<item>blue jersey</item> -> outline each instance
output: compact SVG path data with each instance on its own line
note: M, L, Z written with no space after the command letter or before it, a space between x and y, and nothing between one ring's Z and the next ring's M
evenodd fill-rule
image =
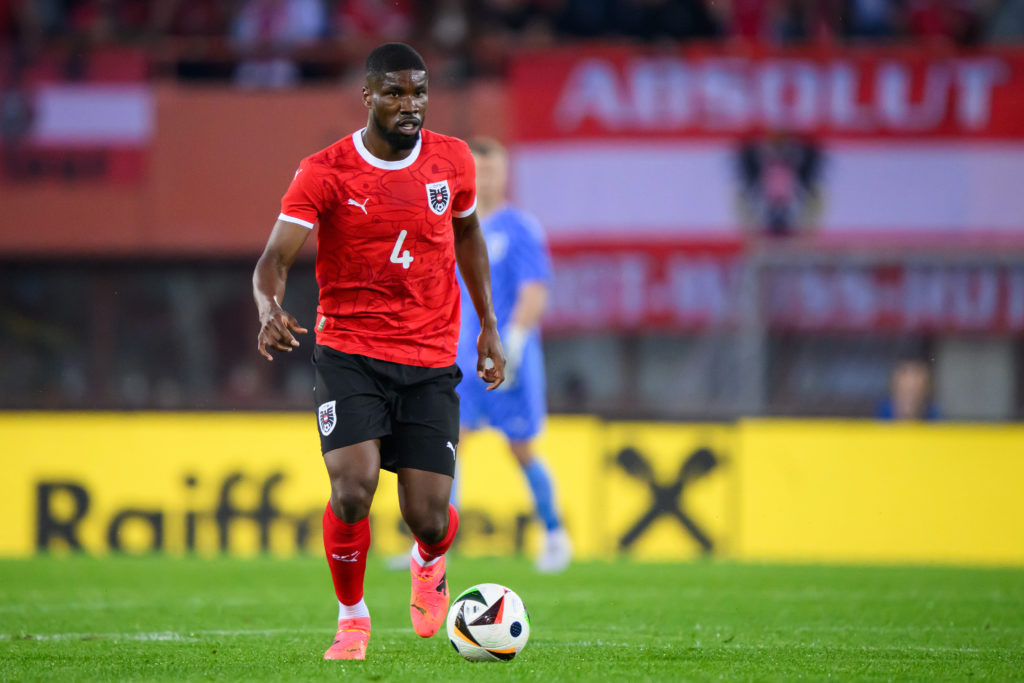
M884 420L896 420L896 409L892 399L885 399L876 406L876 418ZM919 418L923 421L938 421L942 419L940 412L937 405L933 403L929 403L925 409L925 413Z
M540 431L546 410L543 358L539 331L535 329L529 334L514 381L508 390L486 392L484 383L476 374L477 354L476 343L480 330L478 318L470 297L460 276L459 283L462 290L462 322L457 361L465 377L457 390L461 399L462 424L475 428L485 421L504 432L510 439L529 439ZM544 234L536 219L506 203L481 223L487 246L491 272L492 296L499 331L503 332L508 326L521 286L530 282L549 283L551 276L551 263Z

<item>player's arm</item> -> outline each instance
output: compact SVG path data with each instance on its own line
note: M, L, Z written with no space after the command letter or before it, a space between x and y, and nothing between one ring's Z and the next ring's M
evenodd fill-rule
M497 321L493 308L490 278L490 270L486 244L477 215L475 211L466 217L454 217L453 221L456 258L461 275L472 300L480 322L481 331L477 341L478 358L476 374L489 384L488 390L492 390L501 385L504 380L505 357L497 327ZM486 366L485 359L490 359L494 364L490 367Z
M260 354L269 360L274 360L266 347L274 350L289 352L300 344L292 334L308 332L296 320L279 305L284 296L288 272L311 230L293 222L278 220L275 224L264 251L256 265L253 276L253 293L258 310L260 325L257 348Z
M539 326L547 305L548 295L548 288L546 282L537 280L524 282L518 289L516 302L510 317L510 324L528 332Z
M542 280L529 280L521 284L517 292L517 298L507 326L503 331L502 338L506 352L507 362L507 369L517 369L522 360L522 355L527 341L531 332L539 326L547 305L548 295L547 283Z
M515 383L517 371L522 362L527 342L540 324L547 305L551 275L550 258L542 228L529 216L520 213L511 233L510 244L506 257L512 265L517 281L516 300L508 322L501 332L507 360L506 371L506 386Z

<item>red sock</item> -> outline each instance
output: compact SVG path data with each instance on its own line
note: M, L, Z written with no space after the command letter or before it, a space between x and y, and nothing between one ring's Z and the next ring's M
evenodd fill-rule
M366 565L366 557L371 537L368 517L351 524L345 522L337 517L328 503L323 518L323 539L326 556L338 600L344 605L356 605L363 597L364 578Z
M443 539L437 543L433 544L426 544L417 538L416 541L416 547L425 564L445 554L452 544L458 528L459 522L458 514L454 506L449 503L449 512L448 529Z

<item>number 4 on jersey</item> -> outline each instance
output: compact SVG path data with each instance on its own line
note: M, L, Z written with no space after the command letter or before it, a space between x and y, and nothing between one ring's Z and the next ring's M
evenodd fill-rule
M390 262L402 265L404 269L408 269L414 259L408 250L406 250L399 256L400 251L407 233L407 231L403 229L399 235L390 257Z

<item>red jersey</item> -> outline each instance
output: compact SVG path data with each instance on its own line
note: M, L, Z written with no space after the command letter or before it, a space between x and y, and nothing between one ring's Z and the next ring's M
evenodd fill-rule
M279 219L311 228L319 222L316 263L319 303L315 328L317 342L343 352L420 367L447 367L455 362L460 325L460 296L457 282L452 218L472 215L476 205L475 166L467 144L461 140L421 129L418 143L404 160L386 161L374 157L362 142L361 130L302 160L283 199Z

